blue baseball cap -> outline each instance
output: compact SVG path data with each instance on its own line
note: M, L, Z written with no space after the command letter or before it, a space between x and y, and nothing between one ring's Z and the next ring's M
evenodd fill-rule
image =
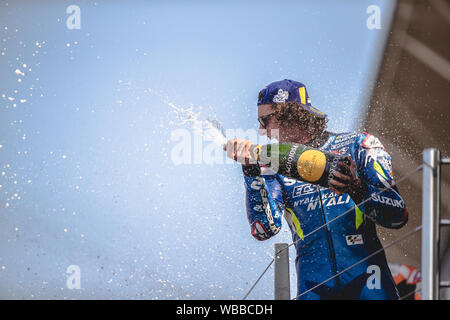
M290 101L296 102L303 108L316 116L320 118L325 118L328 116L326 114L313 107L311 104L311 100L307 92L305 85L299 82L291 80L285 79L280 81L272 82L259 92L257 105L277 103L282 103Z

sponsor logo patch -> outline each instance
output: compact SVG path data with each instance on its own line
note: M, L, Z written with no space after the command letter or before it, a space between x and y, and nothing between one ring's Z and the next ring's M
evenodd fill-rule
M300 196L305 195L311 194L317 191L317 187L314 186L310 184L302 184L304 185L299 185L294 187L293 189L292 198L295 198Z
M272 234L277 234L281 228L276 226L274 220L274 219L270 205L267 190L264 188L259 189L263 207L265 211L267 220L271 231L274 233Z
M335 137L336 136L333 136L329 137L327 141L325 143L320 149L324 150L325 149L334 141Z
M348 140L343 142L337 143L335 141L331 147L333 149L339 149L347 146L355 142L353 141L355 140Z
M254 206L253 209L254 211L259 212L263 212L264 210L261 204L258 204Z
M278 103L283 103L287 100L289 96L289 92L281 89L279 89L277 95L274 96L273 101L273 102Z
M351 199L349 195L348 194L346 199L344 199L345 195L340 195L342 196L337 197L335 193L330 193L330 198L322 197L323 206L326 207L330 207L332 206L345 204L349 203L350 199ZM317 207L320 208L320 204L319 199L317 196L316 198L312 197L312 198L308 200L308 198L299 200L294 202L294 206L299 205L304 205L308 204L307 207L307 212L312 210L316 210Z
M250 186L252 189L258 191L262 188L264 183L264 179L263 179L259 177L258 177L253 181L252 182Z
M405 209L405 205L403 200L394 199L387 197L378 195L375 193L371 195L372 200L379 203L394 207L403 209L404 207Z
M297 180L292 178L290 178L284 177L283 179L285 187L286 186L291 186L300 181Z
M361 234L356 234L358 235L348 235L345 237L348 246L355 245L360 245L364 243L363 240L363 238Z
M348 134L343 135L336 137L336 139L334 141L335 144L341 143L352 139L358 136L354 133L350 133ZM352 141L353 143L353 140Z

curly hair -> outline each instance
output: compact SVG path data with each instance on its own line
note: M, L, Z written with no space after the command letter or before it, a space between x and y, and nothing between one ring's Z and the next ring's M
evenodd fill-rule
M282 103L273 103L272 108L275 112L275 116L282 125L296 123L305 129L311 136L315 136L323 132L326 128L328 119L315 116L313 113L309 112L302 107L297 102L290 101Z

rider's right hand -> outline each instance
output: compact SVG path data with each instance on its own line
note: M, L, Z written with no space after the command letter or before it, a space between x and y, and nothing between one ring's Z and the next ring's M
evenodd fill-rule
M255 160L252 159L250 155L250 147L252 146L252 142L248 140L243 140L235 138L227 141L226 147L227 157L228 157L244 165L254 164Z

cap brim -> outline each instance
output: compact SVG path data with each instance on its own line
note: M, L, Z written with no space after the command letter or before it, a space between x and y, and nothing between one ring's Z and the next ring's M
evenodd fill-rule
M324 113L320 111L312 106L301 104L300 105L300 106L311 113L320 118L327 118L327 114Z

